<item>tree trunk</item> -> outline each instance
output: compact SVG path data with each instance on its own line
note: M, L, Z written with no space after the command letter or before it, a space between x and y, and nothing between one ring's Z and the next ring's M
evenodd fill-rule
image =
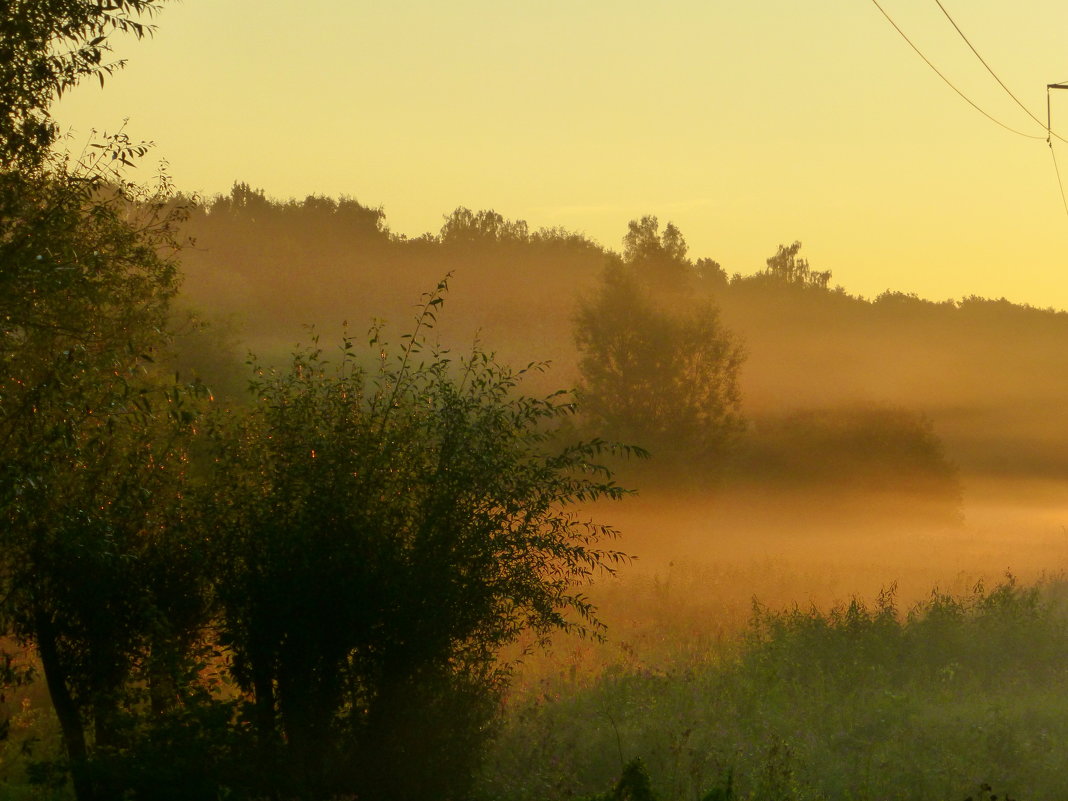
M95 794L88 768L88 753L83 722L77 703L71 694L67 682L67 676L58 652L53 620L39 608L35 613L35 623L37 646L51 700L61 727L62 736L69 760L73 786L77 801L94 801Z
M280 660L278 690L278 707L287 743L287 755L295 767L300 784L315 798L326 797L329 787L326 768L330 746L329 730L335 708L323 690L322 664L316 671L311 663L318 661L313 654L287 654L283 652Z
M279 733L277 729L276 695L270 661L263 651L257 651L249 654L249 658L254 698L253 708L254 724L260 769L264 777L271 777L269 797L274 798L279 797L279 789L277 780L279 776Z

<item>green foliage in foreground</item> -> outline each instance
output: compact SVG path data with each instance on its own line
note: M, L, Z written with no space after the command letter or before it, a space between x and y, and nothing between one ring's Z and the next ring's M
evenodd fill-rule
M978 586L966 598L938 594L900 615L891 590L870 605L857 600L826 613L798 608L777 613L757 605L745 643L734 656L678 665L666 672L610 671L591 688L555 687L516 708L484 771L480 791L485 798L524 800L593 796L617 785L628 759L640 758L648 772L651 794L662 801L715 797L759 800L896 799L903 801L962 801L965 797L1040 799L1068 798L1062 746L1068 737L1068 637L1062 583L1021 589L1011 577L990 591Z
M599 632L592 606L579 589L592 576L626 560L623 554L602 546L616 531L575 514L576 502L624 495L597 460L607 444L558 441L554 436L571 406L564 392L541 398L522 395L518 386L527 371L511 371L480 351L458 359L425 346L424 337L443 301L444 280L422 307L415 332L395 351L373 330L369 354L347 337L333 355L315 348L297 353L288 371L258 370L252 408L218 416L204 532L218 541L219 638L231 656L231 677L242 692L259 753L257 770L282 797L317 799L347 794L376 799L461 798L499 710L498 696L510 675L497 653L529 632L546 637L556 630ZM376 367L361 365L378 353Z
M392 801L464 799L486 742L494 730L511 670L500 651L531 634L536 642L560 631L600 636L603 627L581 589L595 574L610 573L628 557L605 546L617 532L578 513L576 504L626 495L598 458L626 446L569 441L561 425L572 409L567 393L532 398L519 390L527 370L513 371L479 350L456 360L424 343L447 289L443 280L422 306L414 331L395 349L373 328L368 351L346 337L335 353L302 349L287 370L256 370L250 405L181 416L185 448L173 458L180 435L156 435L171 418L146 405L144 429L130 448L108 427L116 453L148 456L108 461L94 450L71 468L53 520L39 491L35 506L0 493L0 512L49 547L25 549L60 561L50 574L25 557L27 578L0 559L0 578L10 578L0 617L22 661L0 661L0 799L5 778L4 729L20 725L2 694L29 681L26 672L39 664L60 736L37 748L37 733L20 737L26 769L16 780L59 795L69 778L77 801L311 800L353 797ZM19 627L23 606L50 625ZM140 475L143 492L131 494L119 477ZM69 529L61 526L72 509L85 511ZM174 479L149 484L150 469Z

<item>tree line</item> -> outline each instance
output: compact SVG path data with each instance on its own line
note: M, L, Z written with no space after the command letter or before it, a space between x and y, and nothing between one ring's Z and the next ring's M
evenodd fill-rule
M836 286L829 271L810 263L798 241L776 247L757 271L747 274L687 252L684 232L651 216L634 220L622 229L622 246L613 251L577 233L540 229L491 210L458 209L444 217L440 230L410 239L390 231L383 215L374 234L361 234L330 208L342 202L321 198L279 202L244 187L257 197L259 212L247 216L223 197L217 214L210 203L193 214L186 229L197 236L198 248L187 254L184 302L234 316L250 345L263 354L282 354L308 319L328 326L357 314L397 318L407 312L396 299L396 287L426 287L447 271L454 271L453 319L438 329L444 341L463 346L476 328L507 361L550 358L563 384L586 382L575 322L606 288L608 273L634 273L644 302L666 311L702 303L718 308L718 325L747 354L734 382L741 395L747 427L735 441L744 451L732 468L751 483L761 477L760 462L780 445L797 452L764 473L784 476L803 455L805 426L821 426L820 442L852 449L844 429L829 420L839 410L855 423L866 417L873 427L909 438L919 447L934 431L965 473L1039 476L1064 469L1068 432L1058 407L1068 385L1057 364L1068 330L1067 314L972 296L955 301L930 301L896 290L865 299ZM636 234L665 252L631 249ZM289 267L299 259L304 268L298 281ZM894 484L891 470L873 483ZM929 450L931 465L948 460ZM656 431L649 431L647 445L655 446ZM672 281L672 263L682 281Z

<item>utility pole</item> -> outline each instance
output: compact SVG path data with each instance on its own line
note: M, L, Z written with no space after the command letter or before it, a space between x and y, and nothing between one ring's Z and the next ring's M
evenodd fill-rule
M1047 143L1052 146L1051 108L1050 91L1056 89L1068 90L1068 82L1057 83L1047 84Z
M1050 91L1056 89L1068 89L1068 82L1061 82L1057 83L1047 84L1047 144L1050 150L1051 156L1053 161L1064 208L1067 216L1068 214L1068 197L1065 192L1064 186L1057 163L1056 154L1052 142L1053 135L1051 121L1051 110ZM1056 137L1062 141L1068 141L1059 135Z

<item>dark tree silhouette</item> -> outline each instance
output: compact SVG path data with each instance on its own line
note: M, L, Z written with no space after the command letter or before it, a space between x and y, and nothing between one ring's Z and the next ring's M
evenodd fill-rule
M261 371L254 384L257 402L247 415L220 425L210 527L223 543L221 593L225 639L234 654L235 677L249 697L265 772L278 785L315 799L342 792L378 799L459 798L465 789L493 720L508 668L497 661L499 650L526 631L597 630L592 609L577 587L596 571L610 570L624 557L597 544L614 531L575 517L568 507L575 501L623 494L597 460L603 445L596 442L554 446L548 434L570 407L565 395L536 398L516 394L525 371L513 372L480 351L459 360L426 349L422 334L443 300L439 294L429 297L416 330L397 354L374 333L370 352L383 355L377 369L363 370L366 359L350 338L333 355L314 348L297 354L286 372Z
M806 259L797 256L802 244L797 240L789 246L780 245L775 255L767 259L767 267L763 275L785 284L826 289L831 277L831 271L812 271Z
M119 133L93 144L86 156L74 162L53 150L56 129L49 113L52 101L83 78L103 78L122 64L105 62L109 34L118 31L141 37L150 30L142 20L160 6L148 0L102 3L79 0L41 0L6 3L0 20L0 421L0 623L4 632L35 648L57 716L78 801L118 795L92 763L96 756L124 745L138 702L127 692L138 682L166 706L157 690L175 674L174 647L200 610L199 585L181 574L191 564L177 553L184 444L192 418L183 389L163 379L154 366L178 281L174 257L177 219L166 180L151 189L124 180L122 170L148 150Z

